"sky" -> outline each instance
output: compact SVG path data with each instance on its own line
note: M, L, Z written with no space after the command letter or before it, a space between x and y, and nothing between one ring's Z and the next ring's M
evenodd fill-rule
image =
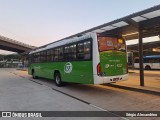
M160 0L136 0L132 1L128 0L0 0L0 35L31 45L36 46L41 46L63 38L83 31L111 21L125 16L154 6L160 4ZM1 50L0 49L0 54L6 54L11 53Z

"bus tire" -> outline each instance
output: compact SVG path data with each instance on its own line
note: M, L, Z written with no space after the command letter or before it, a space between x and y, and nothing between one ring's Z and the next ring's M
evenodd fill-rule
M145 68L147 70L151 70L151 67L147 65Z
M62 82L60 74L61 73L57 72L54 74L54 78L56 86L60 87L64 85L63 80Z
M32 77L33 79L37 79L38 78L35 74L34 68L32 71Z

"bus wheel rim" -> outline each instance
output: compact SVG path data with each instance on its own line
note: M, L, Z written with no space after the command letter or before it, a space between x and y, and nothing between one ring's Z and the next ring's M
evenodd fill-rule
M56 77L56 83L59 84L60 83L60 79L57 75Z
M35 78L35 73L33 73L33 78Z

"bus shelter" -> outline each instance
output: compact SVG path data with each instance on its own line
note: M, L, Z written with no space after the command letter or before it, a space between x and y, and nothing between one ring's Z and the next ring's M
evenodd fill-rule
M115 34L122 35L125 39L126 40L138 39L139 41L138 50L139 54L139 58L140 62L139 61L140 71L140 86L144 86L144 78L143 59L143 38L149 37L156 36L160 35L160 5L158 5L148 9L135 13L132 14L127 16L101 25L79 33L68 37L63 39L65 39L80 36L88 33L95 32L99 34Z

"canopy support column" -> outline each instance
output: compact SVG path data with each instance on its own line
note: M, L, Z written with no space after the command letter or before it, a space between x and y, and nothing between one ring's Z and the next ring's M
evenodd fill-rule
M139 60L140 74L140 86L144 86L144 74L143 61L143 41L142 30L143 29L139 28Z

